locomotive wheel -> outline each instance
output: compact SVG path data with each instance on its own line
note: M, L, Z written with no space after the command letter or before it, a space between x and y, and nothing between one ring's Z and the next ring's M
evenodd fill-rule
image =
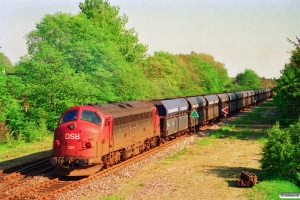
M104 155L102 158L103 166L104 169L107 169L109 166L109 156L108 155Z
M152 137L150 144L151 148L156 147L157 142L157 138L155 136L153 139Z
M144 143L144 150L146 151L150 150L151 144L149 140L146 140Z
M119 151L117 151L113 153L114 155L113 156L114 160L114 164L116 164L120 162L120 159L121 155Z

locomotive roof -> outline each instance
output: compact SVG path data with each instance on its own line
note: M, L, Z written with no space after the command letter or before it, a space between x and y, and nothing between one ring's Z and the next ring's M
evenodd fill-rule
M115 118L117 118L125 116L133 115L142 113L151 112L154 105L147 101L129 101L127 102L114 103L104 104L99 104L93 105L93 106L104 114L109 114L113 116Z

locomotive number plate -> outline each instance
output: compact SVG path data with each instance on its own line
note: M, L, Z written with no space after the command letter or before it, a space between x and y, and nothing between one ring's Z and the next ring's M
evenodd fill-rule
M68 146L68 149L75 149L75 146Z

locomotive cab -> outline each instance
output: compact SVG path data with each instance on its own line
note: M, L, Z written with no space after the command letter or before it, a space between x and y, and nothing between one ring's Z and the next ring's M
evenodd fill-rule
M91 174L92 171L98 171L102 168L101 161L101 157L98 156L98 143L105 139L103 132L105 121L98 110L89 106L76 106L78 107L73 107L66 111L61 117L54 133L53 156L50 161L51 164L56 167L56 173L59 174L71 176L86 175ZM84 171L88 167L87 172ZM93 165L95 166L93 170Z

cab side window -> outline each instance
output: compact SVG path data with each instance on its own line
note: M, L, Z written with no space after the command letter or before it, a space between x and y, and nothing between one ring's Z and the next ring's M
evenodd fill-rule
M83 110L81 113L81 115L80 119L83 120L91 122L95 124L99 125L101 124L101 120L100 118L95 112L87 110Z

